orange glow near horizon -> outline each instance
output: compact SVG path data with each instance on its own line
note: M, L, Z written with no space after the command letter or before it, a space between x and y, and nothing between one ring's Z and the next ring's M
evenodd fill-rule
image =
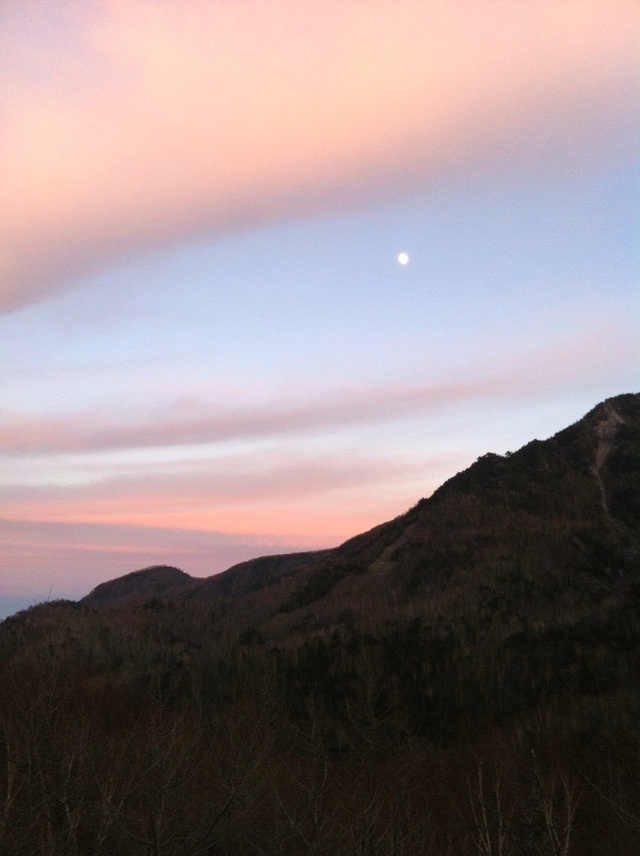
M274 500L229 507L219 506L192 506L186 499L163 497L161 505L166 507L154 509L148 496L140 496L137 502L132 499L109 502L97 500L93 503L60 501L49 508L34 509L32 504L14 504L11 509L3 513L3 519L24 523L56 523L133 526L147 528L165 528L204 532L214 532L305 544L334 545L405 511L417 498L413 494L404 499L375 500L368 508L349 510L349 501L338 497L332 502L319 502L315 494L306 502L283 505Z

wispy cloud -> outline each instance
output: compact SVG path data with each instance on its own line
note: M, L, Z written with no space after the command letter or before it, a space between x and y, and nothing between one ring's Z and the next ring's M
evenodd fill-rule
M95 477L81 483L27 485L23 484L3 485L0 509L0 530L3 546L0 574L5 591L36 587L41 592L47 579L64 579L67 589L82 594L100 581L149 564L162 562L177 564L197 576L219 572L234 563L258 555L331 546L405 510L420 496L461 466L459 455L442 453L420 460L392 452L346 456L329 451L313 456L295 449L277 448L267 452L174 462L163 467L133 466L133 472L103 472L98 467Z
M50 520L52 513L62 518L77 515L80 509L87 518L95 516L97 510L119 509L125 514L142 508L177 512L199 505L237 505L299 500L312 492L315 496L367 485L373 486L415 471L415 462L390 454L385 457L363 456L345 461L329 454L318 456L302 455L290 449L241 455L229 455L220 459L200 459L193 461L175 461L162 467L136 466L133 473L119 472L115 466L112 473L99 472L91 479L86 471L83 483L27 485L4 485L2 507L11 509L12 517L22 516L43 519L42 510L47 509L46 515Z
M90 4L44 0L37 4L7 3L0 10L0 188L0 309L8 310L40 299L82 273L144 249L204 235L214 236L268 221L356 205L370 197L399 195L457 170L517 156L572 164L578 151L598 152L605 127L631 131L640 12L633 0L552 0L536 3L394 0L360 3L263 0L218 3L189 0L174 4L143 0L103 0Z
M292 435L372 422L405 418L415 411L481 394L491 382L484 381L425 387L353 390L308 401L231 409L201 402L196 416L193 412L196 407L185 408L183 400L177 400L135 421L115 422L104 412L75 413L57 418L5 414L0 430L0 449L6 452L76 452L114 449L219 443L233 440Z
M74 453L110 450L224 443L229 441L310 435L324 431L411 418L458 402L474 400L485 396L549 391L584 373L590 364L599 372L634 364L638 350L629 340L611 337L605 320L599 330L582 330L570 340L549 342L543 351L514 355L508 368L497 368L494 358L488 356L484 374L481 365L465 378L438 384L402 385L337 390L310 398L233 407L205 401L176 399L149 411L114 415L102 410L73 412L55 417L0 412L0 450L6 454L23 454L67 452ZM602 365L602 353L607 357L606 366Z

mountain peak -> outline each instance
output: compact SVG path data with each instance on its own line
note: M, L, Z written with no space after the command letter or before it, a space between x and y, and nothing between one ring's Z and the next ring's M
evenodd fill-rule
M188 574L176 567L165 565L154 565L130 573L99 585L95 588L84 598L85 602L95 604L104 604L117 601L163 596L176 595L194 580Z

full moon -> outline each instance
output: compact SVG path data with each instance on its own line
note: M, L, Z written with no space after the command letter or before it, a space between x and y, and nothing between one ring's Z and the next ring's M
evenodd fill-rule
M405 265L409 262L409 257L407 253L403 252L401 252L398 256L398 261L401 265Z

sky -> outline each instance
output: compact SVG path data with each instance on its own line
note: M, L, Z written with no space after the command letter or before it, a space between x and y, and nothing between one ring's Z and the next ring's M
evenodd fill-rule
M640 356L639 253L639 104L640 8L634 0L322 0L0 0L0 617L39 600L82 597L101 582L152 564L174 564L195 576L207 576L258 555L332 546L400 514L488 450L500 454L559 431L609 396L638 390Z

